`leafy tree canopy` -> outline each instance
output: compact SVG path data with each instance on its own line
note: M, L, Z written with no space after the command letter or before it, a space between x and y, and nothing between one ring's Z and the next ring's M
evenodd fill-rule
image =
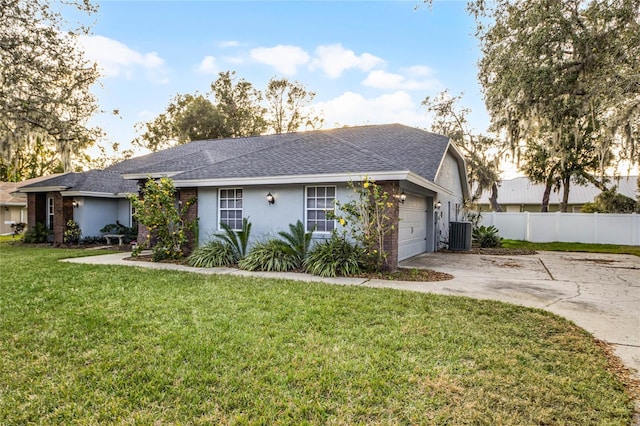
M469 3L469 9L476 17L483 56L479 64L479 78L484 90L485 100L495 130L504 132L514 149L523 147L528 153L524 170L533 181L544 182L548 189L561 182L564 188L564 209L569 195L569 183L572 177L589 180L603 187L602 177L616 156L640 163L640 52L640 0L583 1L579 0L498 0L492 3L479 0Z
M219 78L211 84L211 91L205 96L199 94L191 95L177 95L169 104L166 110L150 122L137 124L137 129L141 134L133 143L153 151L196 140L252 136L269 132L280 133L296 131L303 127L318 127L322 122L308 106L315 96L314 92L308 92L302 84L296 81L272 78L269 82L264 95L249 82L243 79L237 80L235 70L219 73ZM263 106L265 99L267 106Z
M69 29L60 11L53 6L62 4L43 0L0 0L0 94L0 168L4 179L19 180L33 174L33 169L24 168L30 161L24 158L37 156L37 150L55 151L56 160L45 159L38 165L46 169L48 163L60 162L65 170L70 170L74 154L91 144L99 134L99 130L87 128L87 121L97 110L97 102L89 90L99 75L96 65L86 61L77 43L78 34L85 32L85 28ZM85 13L91 13L96 10L89 0L73 0L64 4Z
M489 136L474 133L470 128L467 119L470 109L458 106L462 96L451 96L449 92L445 90L433 98L427 96L422 103L434 117L430 130L447 136L462 150L466 158L468 183L471 188L475 188L474 199L479 199L484 190L491 189L492 193L490 200L493 211L502 211L497 201L500 178L499 162L500 154L505 148L505 144L497 139Z

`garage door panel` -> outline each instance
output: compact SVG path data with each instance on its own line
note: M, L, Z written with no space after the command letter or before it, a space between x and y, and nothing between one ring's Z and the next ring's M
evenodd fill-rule
M400 206L399 217L400 217L398 239L398 259L402 260L416 255L426 251L427 222L426 217L427 203L426 198L413 196L408 195L406 201Z

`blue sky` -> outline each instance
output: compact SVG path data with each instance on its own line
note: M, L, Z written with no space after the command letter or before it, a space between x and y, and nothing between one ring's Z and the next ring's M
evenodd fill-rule
M94 90L104 111L120 110L120 118L102 114L93 121L107 132L106 142L119 142L125 149L136 135L134 124L152 119L164 110L173 96L179 93L207 93L218 72L232 70L262 91L271 77L284 77L299 81L316 94L313 107L323 113L327 127L397 122L427 129L430 123L421 101L447 88L454 94L464 93L464 105L472 108L471 123L476 130L485 131L489 120L484 108L475 66L479 56L473 21L465 11L465 1L435 1L431 9L418 1L271 1L249 2L196 1L190 2L150 1L105 1L99 3L99 12L93 16L92 34L82 39L87 57L98 62L104 76Z

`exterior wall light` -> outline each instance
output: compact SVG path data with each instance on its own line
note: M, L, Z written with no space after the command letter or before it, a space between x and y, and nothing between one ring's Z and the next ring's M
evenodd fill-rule
M269 192L268 193L266 196L267 201L269 205L271 205L275 203L275 199L273 195Z
M78 202L74 199L72 202L72 204L73 208L77 208L79 206Z
M404 204L405 200L406 200L407 196L403 190L399 196L399 199L400 203Z
M435 209L440 209L442 204L441 201L437 201L435 205Z

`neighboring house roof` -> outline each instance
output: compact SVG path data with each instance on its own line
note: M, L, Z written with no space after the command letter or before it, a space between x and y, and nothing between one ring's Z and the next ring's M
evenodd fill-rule
M500 205L517 205L540 204L546 187L542 184L534 184L526 177L519 177L509 180L505 180L501 182L498 188L498 198L497 200ZM568 204L579 205L593 201L595 197L601 193L601 190L589 182L584 187L573 182L570 188ZM636 200L637 176L626 176L617 178L609 178L610 180L606 187L617 186L617 192ZM563 196L562 187L559 191L555 191L550 194L550 204L560 204ZM478 203L481 204L489 204L490 190L486 190L482 195Z
M119 196L130 193L137 193L138 190L136 182L125 180L120 174L106 170L93 170L89 171L76 173L67 173L42 181L21 187L19 192L64 191L68 196L79 195L88 195Z
M20 182L0 182L0 205L5 206L26 206L27 204L26 198L18 193L14 193L19 189L27 185L47 180L60 175L61 174L54 174L52 175L44 176L25 180Z
M414 183L441 190L434 182L447 153L451 153L460 164L461 174L465 174L463 157L447 137L398 124L351 127L305 132L226 139L195 141L139 157L129 159L102 170L68 174L23 188L23 193L47 190L59 190L71 195L86 193L137 193L136 180L150 177L171 176L178 186L216 185L225 182L247 182L249 178L260 184L282 177L291 177L295 180L309 182L309 177L344 179L346 175L380 177L391 180L413 179ZM467 196L466 177L461 175L464 195Z

